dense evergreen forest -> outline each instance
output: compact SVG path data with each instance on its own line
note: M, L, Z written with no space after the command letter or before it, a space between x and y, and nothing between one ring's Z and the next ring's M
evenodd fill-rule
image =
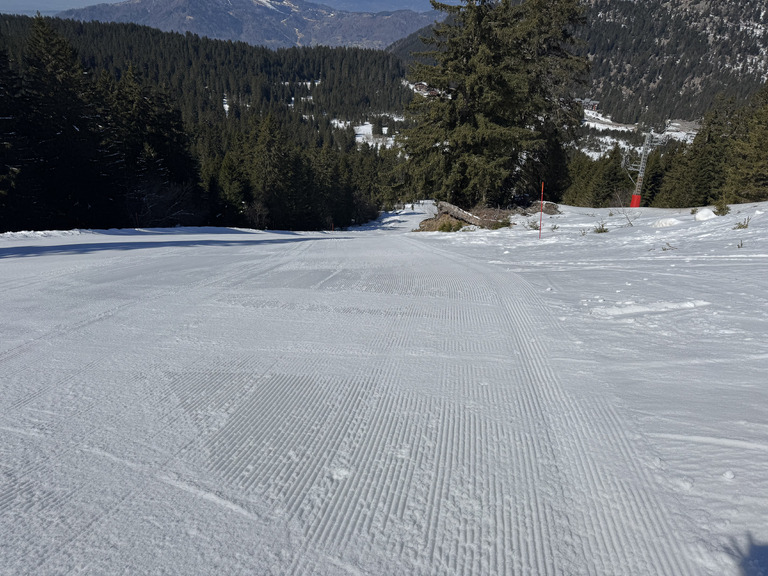
M590 59L589 77L580 88L580 97L598 100L602 112L622 123L641 123L661 129L667 119L700 119L713 106L718 95L745 101L765 80L768 43L768 11L763 0L742 0L738 2L690 2L655 0L592 0L585 5L585 20L573 32L579 40L574 46L574 54ZM389 49L406 62L427 48L421 39L433 35L434 26L413 34L393 44Z
M602 109L619 122L639 122L660 128L666 120L678 118L693 120L703 117L714 104L718 94L743 101L758 89L765 77L765 50L768 44L768 13L762 0L741 0L737 2L676 3L653 0L642 2L595 0L589 8L589 25L585 27L581 36L585 42L579 51L590 57L591 64L589 96L600 101Z
M766 84L746 102L722 98L706 114L700 131L690 146L673 140L650 153L642 191L643 205L667 208L695 207L713 204L721 211L727 210L727 204L768 200L768 84ZM593 207L628 206L634 186L622 164L624 153L618 146L600 160L592 160L583 153L574 151L569 166L570 183L561 200L567 204Z
M85 23L56 19L0 16L0 135L3 157L0 163L0 229L147 226L186 224L243 225L290 229L317 229L343 226L375 216L378 207L392 202L392 188L383 186L381 174L396 173L397 153L356 146L352 129L334 129L333 118L358 121L404 110L412 94L401 82L405 71L397 58L382 51L320 47L277 50L164 32L128 24Z
M573 39L561 35L566 28L525 16L527 8L511 0L499 3L481 3L445 23L445 52L438 42L428 65L411 70L409 80L429 79L439 97L417 96L404 84L407 68L395 54L382 51L325 47L273 50L244 44L162 32L141 26L0 15L0 230L208 225L288 229L329 229L367 220L394 203L430 196L470 208L476 203L504 207L535 191L540 178L548 181L549 200L584 206L628 205L633 185L622 165L624 153L618 147L601 159L590 160L571 139L579 118L569 86L585 58L573 43L573 53L561 49ZM650 155L643 191L644 206L687 207L768 199L768 87L760 89L720 98L706 108L702 130L691 145L670 142ZM399 133L398 146L388 149L356 144L354 132L333 120L372 121L376 132ZM575 1L563 0L563 8L555 16L575 22L579 17ZM544 37L546 48L533 59L517 58ZM493 14L494 5L505 6L506 15ZM507 30L498 38L485 30ZM536 26L519 26L516 22L537 22ZM509 19L500 29L493 22Z
M768 89L765 84L765 66L761 48L765 43L768 15L759 2L726 3L701 12L701 7L656 3L593 1L585 9L585 20L568 23L577 39L572 48L573 55L590 59L589 75L582 85L564 83L573 89L599 98L602 109L614 113L617 119L660 127L670 118L703 119L703 128L691 146L672 141L650 154L642 195L645 206L670 207L693 207L716 203L723 211L727 203L768 200ZM617 147L596 161L579 151L578 140L568 147L567 173L559 170L566 161L550 154L538 173L551 184L548 188L551 200L582 206L627 206L635 186L623 164L629 153ZM393 46L391 51L413 62L412 82L429 75L428 69L444 57L429 51L441 26L437 24L421 38L412 35ZM636 134L634 145L642 143L642 134ZM428 64L427 71L419 62L418 55ZM566 101L560 96L561 109Z

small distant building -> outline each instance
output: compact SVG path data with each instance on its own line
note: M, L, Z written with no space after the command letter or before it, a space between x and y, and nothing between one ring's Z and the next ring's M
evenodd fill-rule
M676 120L668 120L665 127L664 136L691 144L701 128L701 123L696 121Z
M578 99L577 97L576 102L581 104L584 110L597 111L599 110L599 101L590 99Z

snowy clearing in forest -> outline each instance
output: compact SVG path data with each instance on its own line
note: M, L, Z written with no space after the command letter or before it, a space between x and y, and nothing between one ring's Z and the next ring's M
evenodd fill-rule
M0 236L0 574L433 574L758 575L768 571L768 204L735 205L728 216L698 219L688 210L562 208L562 214L544 217L541 235L529 224L540 216L520 217L511 229L442 233L411 233L435 207L425 202L347 232L300 233L204 228L16 233Z

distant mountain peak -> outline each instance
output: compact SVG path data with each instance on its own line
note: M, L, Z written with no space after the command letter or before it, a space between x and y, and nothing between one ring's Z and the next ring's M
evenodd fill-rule
M187 32L212 38L238 41L275 48L308 45L346 46L384 49L399 39L435 21L435 14L406 11L371 13L348 12L300 0L127 0L116 4L101 4L62 12L58 16L85 21L91 20L133 23L157 28L164 31Z

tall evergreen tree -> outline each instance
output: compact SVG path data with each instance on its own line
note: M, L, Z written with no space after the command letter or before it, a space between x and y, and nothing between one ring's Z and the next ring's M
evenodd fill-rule
M596 182L601 171L602 167L600 160L594 161L586 154L580 151L574 151L569 162L569 171L573 176L570 183L563 196L562 201L568 205L579 206L597 206Z
M9 59L4 52L0 50L0 231L9 229L14 219L15 180L19 169L19 156L22 143L18 130L19 122L19 116L22 110L21 103L21 80L10 67Z
M305 216L299 212L306 209L301 197L302 191L298 191L294 186L296 177L296 158L288 142L277 121L272 115L268 115L261 123L256 144L253 150L250 165L253 195L248 205L260 213L265 206L269 215L269 226L275 228L298 229L297 221Z
M25 56L23 77L25 102L23 117L30 143L20 167L19 179L28 197L24 200L29 211L21 220L36 221L40 225L52 227L85 227L105 219L99 172L100 149L99 123L92 105L91 86L72 47L61 37L53 31L44 18L39 16L34 19Z
M628 205L628 198L631 194L632 183L622 165L622 151L617 144L608 154L592 162L584 153L577 153L571 163L570 169L573 175L573 181L564 194L563 203L580 206L601 207Z
M342 174L340 154L327 142L322 148L317 149L311 157L310 169L312 173L312 199L318 214L316 220L326 228L342 225L351 219L352 201L348 194L348 188L345 181L346 174Z
M731 101L720 100L716 106L706 115L700 131L690 146L682 148L679 152L673 154L670 169L666 174L653 203L654 207L682 207L701 206L716 202L722 197L725 180L725 163L736 124L736 112Z
M250 160L249 156L242 138L230 145L221 163L217 179L217 188L221 205L221 215L226 223L253 226L259 228L265 227L265 212L259 217L256 212L257 206L253 204L254 199L248 161Z
M172 107L166 94L141 82L130 64L118 82L103 78L99 84L104 105L104 115L108 120L103 144L109 152L111 175L115 182L130 223L135 226L157 226L195 223L200 206L196 179L197 165L190 151L188 139L178 111Z
M411 109L413 128L404 132L403 145L409 157L411 183L422 196L444 199L463 206L508 204L516 194L534 190L541 179L553 175L555 162L564 162L558 151L580 119L580 110L571 100L568 90L576 78L586 70L586 60L572 55L572 30L581 20L582 11L578 0L528 0L516 6L511 0L463 0L462 5L452 6L431 0L433 7L448 14L446 21L437 25L434 36L425 40L433 49L423 55L435 63L416 62L411 72L412 80L425 82L433 91L431 96L414 100ZM562 187L563 177L555 178Z
M724 191L729 202L739 202L762 201L768 199L768 83L754 98L745 111L741 127L734 139L730 144L725 172Z

